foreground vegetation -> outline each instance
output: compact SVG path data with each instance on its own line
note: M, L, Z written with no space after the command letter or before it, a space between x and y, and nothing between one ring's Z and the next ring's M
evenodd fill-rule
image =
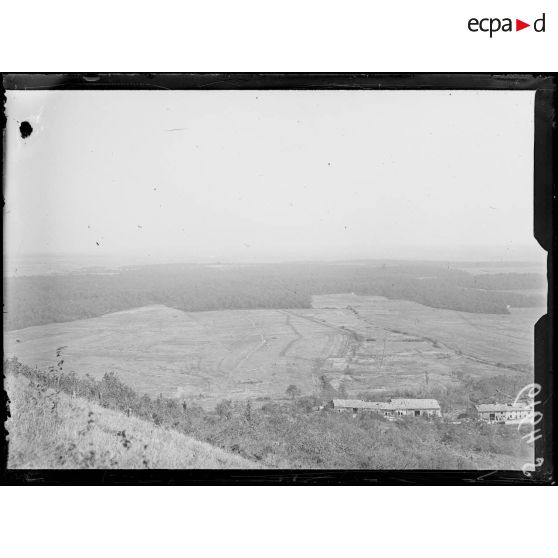
M8 422L10 437L10 466L62 467L213 467L245 467L253 463L265 468L386 469L519 469L531 456L532 450L521 438L515 427L466 422L457 425L418 417L391 423L373 414L350 415L315 409L320 400L314 397L306 397L291 389L289 400L277 402L269 401L221 402L214 411L206 411L192 403L163 397L153 398L138 394L118 380L114 374L108 373L99 381L62 372L62 365L47 371L30 368L12 359L4 362L13 417ZM198 451L192 451L192 443L202 443ZM236 454L242 461L233 461L229 454Z
M6 379L6 388L9 394L11 415L6 424L9 434L9 446L8 469L56 468L116 468L125 469L148 468L167 469L206 468L254 468L254 464L236 455L229 454L208 444L194 440L174 430L159 427L150 422L127 416L120 412L104 408L82 398L73 398L58 390L47 387L47 382L27 378L23 375L7 374Z
M5 327L11 330L50 323L95 317L108 313L155 304L160 304L186 311L262 308L310 308L314 295L353 292L360 295L371 295L416 302L427 306L476 313L507 314L509 307L533 307L546 305L544 296L511 292L515 289L542 289L545 285L544 275L528 273L508 273L485 276L431 264L386 264L370 263L301 263L213 267L193 264L160 265L127 268L111 274L81 273L40 276L11 277L4 280L8 312L5 316Z

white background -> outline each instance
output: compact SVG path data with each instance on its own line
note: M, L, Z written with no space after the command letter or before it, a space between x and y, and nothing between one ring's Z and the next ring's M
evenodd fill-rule
M380 3L370 1L241 1L158 2L99 0L95 2L15 0L1 4L0 67L2 71L414 71L557 71L556 1L396 1ZM3 556L79 557L266 556L335 556L339 558L362 556L428 557L537 556L554 555L551 543L555 516L556 493L547 488L379 487L253 487L132 487L1 487L0 492L0 531ZM547 15L547 33L536 34L530 29L516 33L484 34L467 32L467 20L472 17L516 17L530 23L544 11Z
M2 1L2 32L0 36L0 67L5 71L85 71L272 71L552 71L557 69L558 35L558 12L556 0L469 0L460 2L444 0L395 0L380 2L369 0L228 0L173 1L169 0L98 0L81 4L72 0L46 0ZM500 33L490 39L487 33L470 33L467 28L469 18L496 17L518 19L531 23L546 11L547 25L546 33L536 33L530 28L518 32Z

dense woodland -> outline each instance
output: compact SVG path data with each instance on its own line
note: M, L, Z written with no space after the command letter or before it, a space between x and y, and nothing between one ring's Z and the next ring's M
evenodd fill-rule
M546 279L543 274L527 273L489 273L484 274L479 274L465 277L458 283L462 286L473 288L491 290L509 290L532 289L544 289L546 286Z
M56 275L12 277L4 279L4 326L10 330L48 323L95 317L107 313L153 304L161 304L187 311L257 308L309 308L313 295L353 292L360 295L376 295L417 302L431 307L481 313L508 313L508 307L530 307L546 305L544 296L504 291L511 290L544 288L546 279L543 275L528 273L508 273L489 275L474 275L467 272L429 264L313 263L290 263L261 265L219 266L183 264L131 267L111 273L88 272Z

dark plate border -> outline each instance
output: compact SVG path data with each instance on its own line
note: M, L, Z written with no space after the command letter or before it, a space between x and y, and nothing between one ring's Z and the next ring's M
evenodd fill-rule
M554 223L556 208L556 166L558 146L556 124L557 91L558 73L256 73L89 73L10 73L2 75L2 123L5 150L5 90L270 90L334 90L338 89L389 90L535 90L534 187L534 237L547 252L548 300L547 314L539 319L535 327L535 380L541 387L536 410L542 413L537 427L542 435L535 443L535 457L541 464L532 474L525 474L521 471L375 470L79 470L6 470L7 447L6 430L0 449L1 470L0 483L13 485L308 485L555 485L556 435L553 425L556 408L553 343L555 309L553 270L557 238ZM7 413L7 395L2 388L1 416L3 424Z

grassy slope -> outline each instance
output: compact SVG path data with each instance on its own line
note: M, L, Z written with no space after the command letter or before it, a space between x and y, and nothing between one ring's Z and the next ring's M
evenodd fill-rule
M8 374L5 379L5 384L10 400L11 415L6 424L9 435L8 469L25 468L116 468L123 469L146 468L169 469L204 468L253 468L257 465L239 456L230 454L209 444L194 440L178 432L160 427L134 417L128 417L119 412L103 408L84 399L72 398L65 394L42 388L23 376Z

